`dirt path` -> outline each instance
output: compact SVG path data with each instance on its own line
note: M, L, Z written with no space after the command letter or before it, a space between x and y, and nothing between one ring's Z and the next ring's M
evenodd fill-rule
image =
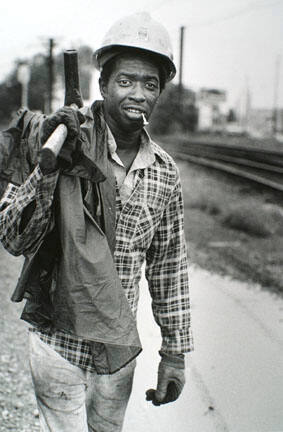
M190 272L192 307L192 315L195 343L195 352L190 356L187 383L181 398L174 404L157 408L145 401L144 393L147 389L155 386L159 357L157 353L160 345L159 331L152 318L146 284L142 282L139 316L139 326L144 350L139 359L133 392L126 418L124 432L220 432L283 432L282 398L283 392L282 359L283 355L282 321L283 300L275 295L261 290L257 287L248 285L212 274L194 267ZM0 367L0 432L39 432L38 419L28 367L26 326L19 318L22 305L10 303L10 297L20 269L21 259L15 259L0 249L0 290L2 295L0 325L1 362Z
M195 343L195 352L188 357L187 384L180 399L174 404L157 408L150 405L144 399L144 391L148 388L155 386L157 366L159 361L157 353L160 345L159 331L153 322L150 311L150 302L145 284L143 284L139 314L140 332L144 349L139 359L133 393L127 415L124 432L142 432L146 431L159 432L167 431L174 432L283 432L283 379L282 370L283 348L283 300L276 295L263 291L256 286L218 276L194 267L190 272L193 332Z
M0 361L0 431L27 432L34 432L39 431L37 412L34 400L30 375L29 370L27 352L27 326L19 318L22 307L22 304L15 304L10 301L10 298L20 271L22 260L21 258L15 258L6 253L0 245L0 282L1 304L0 331L0 344L1 348Z

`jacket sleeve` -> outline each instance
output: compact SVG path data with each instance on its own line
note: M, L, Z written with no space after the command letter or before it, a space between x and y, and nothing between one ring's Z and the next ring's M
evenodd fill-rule
M184 232L184 220L183 201L179 174L177 174L177 178L171 198L163 214L160 224L147 253L145 274L147 279L152 299L152 307L155 320L161 329L162 341L161 351L170 354L176 354L188 352L193 349L193 344L190 325L190 306L188 276L188 269L187 250Z
M16 256L21 255L27 255L33 252L37 245L39 240L44 233L50 221L53 197L58 177L58 172L43 176L38 164L25 182L20 186L16 186L10 182L0 202L0 240L7 251ZM23 226L23 218L25 211L28 219ZM30 206L31 212L26 211Z

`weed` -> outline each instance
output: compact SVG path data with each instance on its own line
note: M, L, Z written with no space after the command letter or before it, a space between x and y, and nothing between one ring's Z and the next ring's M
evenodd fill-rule
M219 204L216 199L210 198L204 195L199 195L201 196L197 197L193 200L186 203L186 208L197 209L198 209L208 214L217 216L216 215L220 214L221 210Z
M273 218L268 216L271 216L269 211L267 211L263 208L258 208L251 203L243 202L238 205L231 206L223 217L222 221L224 225L230 228L238 230L243 231L252 236L259 237L267 237L273 234L276 230Z

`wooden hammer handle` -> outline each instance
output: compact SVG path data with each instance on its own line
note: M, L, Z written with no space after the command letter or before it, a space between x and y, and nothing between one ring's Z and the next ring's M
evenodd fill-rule
M56 166L57 162L57 157L64 143L68 133L68 130L65 124L59 124L49 137L41 149L39 155L39 159L41 168L47 172L54 170ZM71 108L78 109L78 107L73 103Z
M65 105L71 106L75 111L83 105L80 91L78 65L78 55L76 50L68 50L64 52L65 89ZM56 165L56 159L63 145L68 133L67 127L63 124L59 124L43 146L40 152L40 166L48 171L54 169Z
M45 144L44 145L41 150L41 152L44 152L45 150L49 150L53 152L55 157L57 157L67 136L68 132L67 127L63 124L59 124L57 127L49 137Z

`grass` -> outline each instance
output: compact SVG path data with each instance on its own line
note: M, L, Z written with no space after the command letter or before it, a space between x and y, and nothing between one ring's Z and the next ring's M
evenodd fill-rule
M250 202L240 202L236 205L232 206L227 213L222 220L223 223L230 228L245 232L246 233L251 236L260 237L267 237L273 235L281 224L281 222L278 218L277 222L274 217L276 213L264 207L264 205L256 205L251 198ZM281 215L282 220L283 222L283 218ZM279 216L279 210L278 213Z
M266 211L257 207L251 203L248 203L242 200L233 205L227 206L223 197L218 197L219 199L207 194L203 193L193 201L189 200L185 207L188 209L197 209L210 215L214 216L218 216L218 219L221 223L229 228L244 232L252 236L261 237L266 237L274 233L275 229L274 224L271 224Z
M185 205L186 209L197 209L210 215L217 217L218 221L228 228L244 232L251 236L260 237L267 237L276 233L283 234L283 209L278 205L274 205L267 204L261 199L254 197L249 194L246 196L240 191L236 193L222 183L217 181L210 175L205 175L202 171L202 175L198 175L194 180L194 186L189 182L184 181L184 195L186 196Z
M272 190L240 178L183 161L177 160L182 181L185 209L185 226L191 262L195 263L206 269L235 278L260 284L263 288L283 295L283 274L282 270L283 234L283 220L282 193L273 191ZM174 152L173 146L164 144L164 148L170 153L170 149Z

